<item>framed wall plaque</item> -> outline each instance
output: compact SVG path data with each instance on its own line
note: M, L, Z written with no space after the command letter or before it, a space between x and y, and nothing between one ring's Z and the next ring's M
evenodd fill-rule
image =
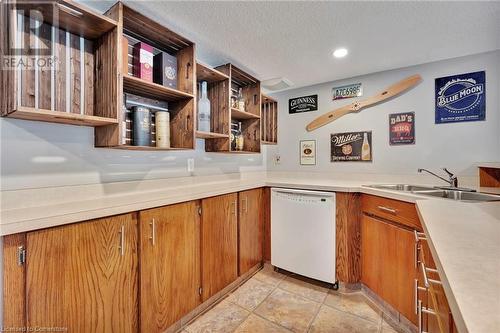
M389 117L389 140L390 145L402 145L415 144L415 112L408 112L404 113L390 114Z
M344 99L346 98L361 97L362 95L362 85L361 83L358 83L354 84L337 87L332 88L332 100Z
M331 134L331 162L368 162L372 161L372 131L363 131L361 132L348 132Z
M305 96L289 99L289 114L293 114L307 112L314 111L318 110L318 95L308 95L310 96Z
M300 165L316 165L316 141L314 140L301 140L300 143Z
M439 78L435 79L435 124L455 122L478 121L485 120L486 104L486 90L485 71L481 71L470 73L457 75Z

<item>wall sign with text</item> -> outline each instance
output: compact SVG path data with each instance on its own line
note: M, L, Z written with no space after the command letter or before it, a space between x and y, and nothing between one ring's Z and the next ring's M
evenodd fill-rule
M390 145L398 145L415 144L415 112L407 112L403 113L391 114L389 116L389 137Z
M316 141L314 140L303 140L301 141L300 142L300 165L315 165L316 163Z
M289 114L292 114L305 112L314 111L318 110L318 95L308 95L310 96L305 96L289 99Z
M331 134L331 162L367 162L372 161L372 131L363 131L361 132L351 132Z
M486 104L486 92L485 71L480 71L471 73L464 74L445 77L435 79L435 124L443 123L473 121L485 120Z
M361 83L357 83L355 84L347 85L339 87L336 87L332 88L332 100L344 99L346 98L361 97L362 95L362 85Z

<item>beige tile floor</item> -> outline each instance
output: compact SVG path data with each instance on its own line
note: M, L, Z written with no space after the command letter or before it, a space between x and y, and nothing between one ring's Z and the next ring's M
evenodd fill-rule
M283 333L287 332L336 333L392 333L400 331L393 328L384 320L384 316L361 292L347 293L340 293L312 281L290 274L284 275L273 270L271 266L266 266L221 302L195 320L185 328L184 333L234 332L239 333Z

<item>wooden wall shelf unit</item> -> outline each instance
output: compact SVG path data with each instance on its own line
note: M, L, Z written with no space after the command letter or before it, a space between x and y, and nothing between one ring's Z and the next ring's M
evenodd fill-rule
M212 128L214 132L228 134L228 137L220 138L215 138L206 142L205 149L208 152L237 153L260 153L260 130L261 104L260 81L231 64L227 64L215 68L217 71L226 75L229 79L220 82L230 82L230 84L222 84L208 96L211 101ZM231 129L231 122L241 122L244 139L243 151L238 151L231 148L231 141L230 137ZM242 93L245 100L245 110L240 110L231 106L231 97L232 91L237 92L239 88L242 88Z
M104 14L118 22L118 31L113 41L115 49L115 57L113 61L117 63L116 86L114 93L113 105L117 116L117 124L96 128L95 133L95 147L105 147L136 150L169 150L194 149L195 145L196 93L196 79L195 44L142 14L119 2L112 7ZM130 110L124 108L125 96L131 95L151 99L159 103L167 103L170 116L170 148L160 148L155 146L154 139L154 126L150 146L132 146L132 119ZM133 67L133 46L138 40L153 47L153 54L164 52L176 57L177 61L177 77L176 88L172 88L133 76L133 71L128 69ZM127 56L126 64L123 56ZM152 122L154 125L154 112Z
M23 15L34 8L33 2L22 2L3 4L0 8L2 27L0 34L1 62L12 55L22 56L24 62L38 65L24 66L17 61L11 70L0 70L0 80L2 87L0 98L1 115L5 117L86 126L106 126L118 123L116 109L112 107L112 97L117 83L111 79L116 72L116 50L114 40L118 30L118 22L113 19L94 12L75 2L67 0L37 4L36 9L42 12L44 21L38 29L30 29L30 18ZM10 44L18 51L7 49Z
M277 140L278 104L276 100L266 95L262 94L262 108L262 116L261 120L262 124L261 134L261 143L269 145L277 145Z
M207 81L207 94L210 101L211 113L211 127L210 132L197 131L196 136L197 138L209 140L216 139L229 139L229 114L228 110L229 90L229 76L217 70L203 64L197 63L198 99L201 95L200 90L202 81Z

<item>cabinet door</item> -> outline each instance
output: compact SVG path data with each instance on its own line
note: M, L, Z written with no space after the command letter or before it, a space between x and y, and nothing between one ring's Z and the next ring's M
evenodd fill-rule
M416 317L414 304L414 283L416 276L416 272L414 260L414 237L412 231L363 214L362 223L361 236L362 242L361 251L362 273L362 282L371 289L408 319L416 324Z
M187 202L139 212L140 234L140 304L141 332L162 332L200 304L199 289L201 285L200 278L200 217L198 211L200 202L196 201Z
M68 332L138 332L137 287L138 283L137 268L137 219L135 213L111 217L27 233L27 279L26 283L27 293L27 325L31 327L66 327Z
M239 236L239 275L241 275L249 271L249 270L262 262L262 208L263 197L262 196L262 190L261 188L245 191L239 193L239 228L238 232Z
M237 193L224 195L205 199L202 200L201 246L202 260L202 296L203 302L238 278L238 263L237 248L238 244L237 235L237 212L238 208L237 201Z

